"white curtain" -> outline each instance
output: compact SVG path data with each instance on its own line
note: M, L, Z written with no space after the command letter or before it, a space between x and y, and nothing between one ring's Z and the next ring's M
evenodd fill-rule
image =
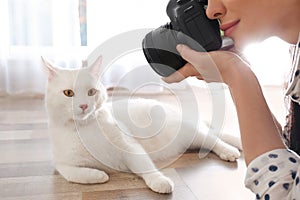
M46 80L45 73L41 63L40 57L43 56L55 63L63 67L78 67L83 59L87 58L89 53L93 51L95 48L116 35L135 29L142 28L155 28L169 21L165 11L168 0L138 0L120 1L86 0L87 4L87 23L88 31L87 35L88 47L80 47L80 34L78 6L80 2L79 0L0 0L0 95L31 94L43 94ZM131 60L132 65L128 66L128 62L123 62L126 58L122 59L118 63L122 66L116 70L113 69L105 78L108 87L114 85L117 79L121 77L131 68L133 68L143 60L143 55L139 53L140 57L136 63ZM141 77L140 73L137 77Z
M0 0L0 95L15 94L43 94L46 80L45 73L42 66L40 57L43 56L55 63L63 67L78 67L83 59L86 59L93 50L117 35L133 30L147 28L154 29L170 21L166 13L166 6L169 0L133 0L123 1L86 0L87 6L87 47L80 47L80 27L78 8L79 4L79 0ZM283 53L289 53L286 49L279 45L272 46L268 45L266 50L259 46L255 47L250 52L249 60L252 60L254 69L264 84L278 85L282 83L280 67L275 66L275 64L286 67L286 59L280 63L277 59L282 57ZM113 86L130 71L132 77L130 81L131 87L137 87L140 82L149 79L149 72L141 72L138 70L131 70L147 64L141 50L135 52L121 55L118 60L108 61L104 55L105 62L111 64L110 71L104 79L108 87ZM124 41L119 43L118 47L111 47L111 52L118 48L122 48L128 44ZM271 69L272 72L272 79L265 75L267 73L261 69ZM258 52L261 58L259 59L252 52ZM272 63L258 62L259 60L268 61L273 61ZM155 73L153 76L160 79ZM274 57L275 53L281 55ZM268 43L274 44L274 40ZM270 57L266 56L269 51ZM270 52L271 48L274 52ZM198 80L195 84L199 84Z
M43 94L46 80L45 73L41 64L41 55L57 64L67 67L74 67L81 62L81 56L85 56L81 53L80 42L79 15L78 14L78 1L74 0L0 0L0 85L0 95L15 94Z

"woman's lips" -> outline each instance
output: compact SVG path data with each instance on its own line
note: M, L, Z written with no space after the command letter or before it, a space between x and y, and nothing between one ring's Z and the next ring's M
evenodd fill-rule
M231 32L233 31L236 26L240 21L241 20L237 20L226 24L222 24L220 27L221 30L224 31L224 35L228 37L230 37Z

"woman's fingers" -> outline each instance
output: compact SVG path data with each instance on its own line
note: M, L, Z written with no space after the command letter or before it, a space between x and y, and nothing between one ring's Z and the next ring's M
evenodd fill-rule
M164 77L161 79L167 83L176 83L181 81L188 77L192 76L196 76L200 78L200 74L198 72L190 63L186 63L184 66L169 76L168 77Z
M180 53L181 57L189 63L190 63L194 66L196 66L198 64L199 60L199 52L196 51L191 49L191 48L185 45L179 44L176 48L179 53Z
M200 80L200 74L193 65L194 62L195 64L194 60L196 60L198 52L195 51L189 48L188 46L184 45L177 45L177 51L179 52L183 59L185 59L188 63L186 64L181 68L169 76L167 77L161 78L167 83L172 83L179 82L183 80L188 77L193 76L197 76Z
M203 79L207 82L221 82L222 80L219 70L211 57L211 56L216 54L213 52L208 53L206 52L198 52L192 49L185 45L177 45L177 51L179 52L183 59L185 59L188 63L181 68L176 72L169 76L170 77L163 78L164 81L168 83L177 82L179 82L186 78L190 76L195 76L199 79Z

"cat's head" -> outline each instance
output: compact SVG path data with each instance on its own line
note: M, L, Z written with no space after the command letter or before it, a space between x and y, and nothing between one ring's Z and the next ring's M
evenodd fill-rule
M105 87L99 82L99 73L102 60L101 55L91 66L85 67L78 69L64 69L55 66L49 62L42 58L44 64L48 70L48 80L46 92L46 104L49 117L55 118L55 120L63 121L67 121L71 119L76 120L83 120L87 118L103 105L104 102L106 101L107 95Z

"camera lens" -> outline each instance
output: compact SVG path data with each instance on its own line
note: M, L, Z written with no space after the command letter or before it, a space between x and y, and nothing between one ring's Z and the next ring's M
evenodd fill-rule
M172 25L170 23L156 29L151 32L147 34L143 40L142 45L144 54L148 62L155 72L162 76L166 77L170 75L176 71L183 66L186 62L179 54L176 50L176 46L178 43L177 34L179 33L176 31L171 29Z

